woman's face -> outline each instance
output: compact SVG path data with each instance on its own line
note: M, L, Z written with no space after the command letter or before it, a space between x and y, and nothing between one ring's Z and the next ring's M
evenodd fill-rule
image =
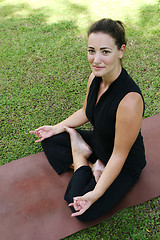
M119 72L121 68L121 64L120 60L123 56L125 48L125 45L122 45L120 51L115 44L115 40L109 35L102 32L98 32L96 33L91 33L88 38L88 58L92 71L93 72L95 76L100 76L104 78L105 79L111 78L119 74Z

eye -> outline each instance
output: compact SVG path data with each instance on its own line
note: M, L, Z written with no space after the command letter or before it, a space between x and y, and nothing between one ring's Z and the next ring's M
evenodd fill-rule
M94 54L95 51L92 49L88 49L88 53L90 54Z
M105 55L107 55L111 52L108 50L104 50L101 52Z

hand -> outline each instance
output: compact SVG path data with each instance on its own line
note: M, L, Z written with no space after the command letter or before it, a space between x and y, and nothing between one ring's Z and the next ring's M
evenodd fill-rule
M64 131L64 129L60 129L60 126L59 129L57 125L53 126L43 126L33 131L30 131L31 134L35 134L39 139L34 142L40 142L47 138L48 138L59 133Z
M84 195L80 197L74 197L73 200L74 200L73 203L70 203L69 206L73 206L74 208L77 212L74 213L70 216L73 217L78 216L83 214L97 199L97 197L96 197L94 192L92 191L89 192Z

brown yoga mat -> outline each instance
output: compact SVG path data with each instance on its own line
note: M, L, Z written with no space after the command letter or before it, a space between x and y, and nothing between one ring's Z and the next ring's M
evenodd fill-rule
M71 212L63 198L67 185L72 174L72 170L59 176L56 173L49 164L43 152L20 159L7 164L0 167L0 240L52 240L61 239L76 232L94 225L110 217L117 212L127 207L139 204L156 197L160 195L160 183L159 179L160 167L160 163L159 159L160 153L160 114L143 120L142 127L142 133L144 137L146 152L147 165L143 171L141 176L138 182L116 206L109 213L93 222L83 223L74 218L70 218Z

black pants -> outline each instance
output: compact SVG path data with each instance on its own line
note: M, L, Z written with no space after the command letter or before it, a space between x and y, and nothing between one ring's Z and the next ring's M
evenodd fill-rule
M77 218L82 221L90 221L95 219L105 214L127 193L136 182L138 179L138 177L133 177L124 167L119 175L112 184L103 195L103 196L98 199L87 211ZM70 166L73 162L71 148L70 138L68 133L64 132L64 133L59 134L46 139L42 142L42 146L44 150L49 162L58 174L60 174L68 170ZM69 183L65 194L64 199L69 203L73 202L73 197L81 196L88 192L93 190L96 184L96 182L91 169L89 166L82 166L75 171ZM92 132L90 131L77 130L88 144L92 149ZM88 160L92 162L92 163L96 162L97 158L93 150L93 153ZM71 209L74 213L75 211L72 206Z

